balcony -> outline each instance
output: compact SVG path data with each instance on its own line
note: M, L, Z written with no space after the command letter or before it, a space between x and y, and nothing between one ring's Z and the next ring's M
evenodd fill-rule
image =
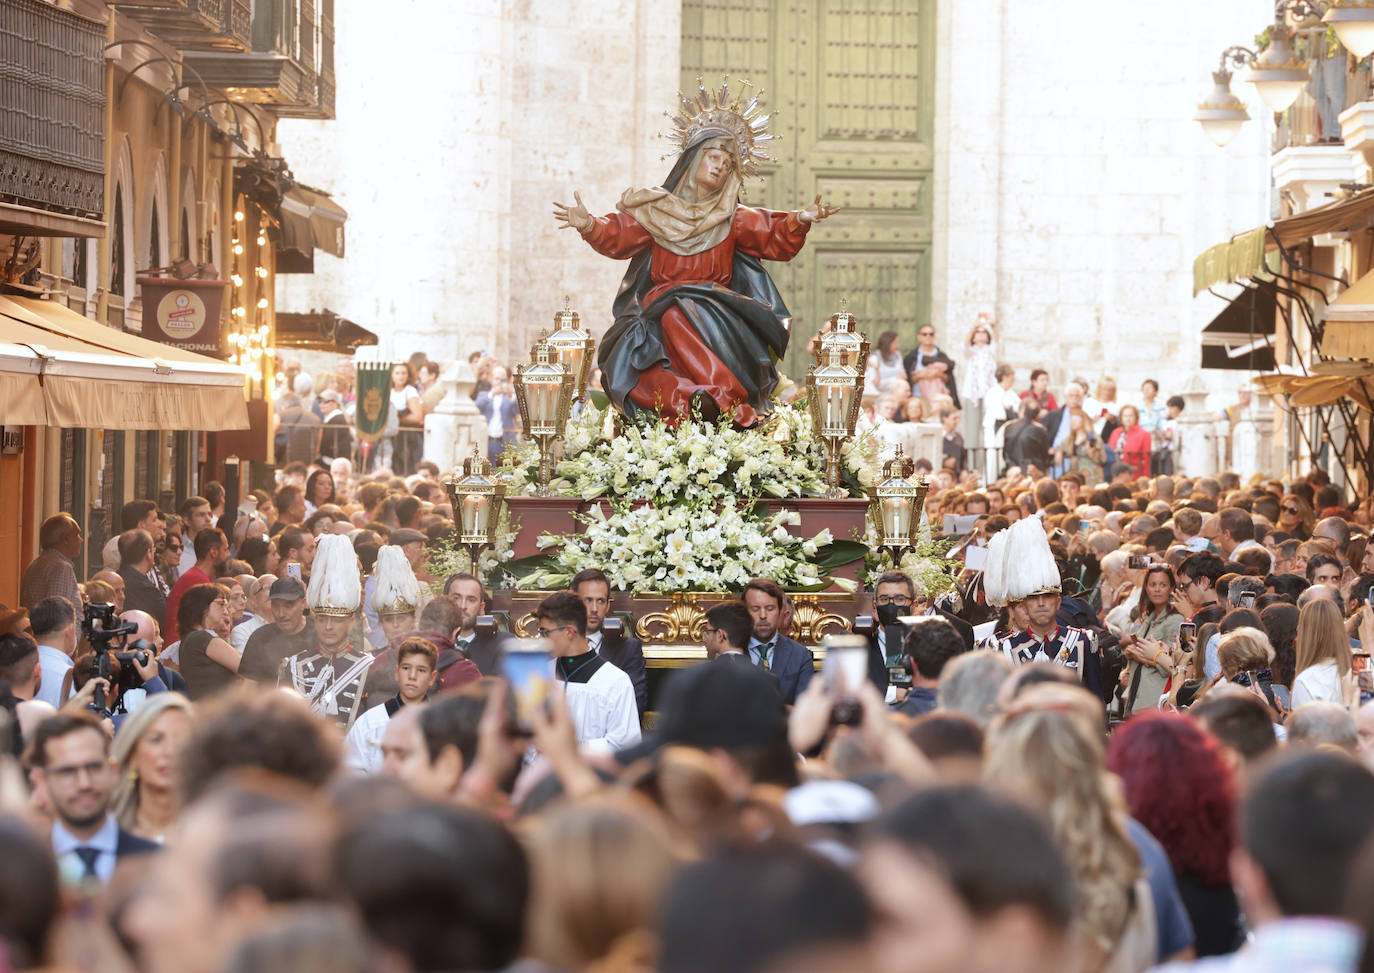
M56 236L100 236L104 231L104 144L103 25L37 0L16 0L0 5L0 61L8 81L6 98L0 100L0 232Z
M211 86L224 88L235 101L267 105L279 116L324 119L334 118L333 44L334 40L333 0L321 0L318 6L313 0L258 0L252 13L252 49L244 53L186 52L185 61Z
M252 44L251 26L253 13L253 0L119 0L115 6L161 38L185 51L218 51L241 52L249 50Z

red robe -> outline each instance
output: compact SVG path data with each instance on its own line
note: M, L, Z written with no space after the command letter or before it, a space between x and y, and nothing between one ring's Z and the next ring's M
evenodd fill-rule
M728 287L731 283L735 250L757 258L786 261L798 254L804 244L809 224L801 221L795 212L780 212L738 206L729 235L717 246L692 256L677 255L656 244L647 230L629 215L616 212L596 219L582 236L598 253L617 259L628 259L651 247L650 277L654 285L644 299L646 306L676 285L713 283ZM662 314L661 329L671 367L658 366L644 373L629 396L636 405L657 412L672 422L690 414L690 397L703 390L740 426L751 426L758 417L742 385L701 338L681 310L673 306Z

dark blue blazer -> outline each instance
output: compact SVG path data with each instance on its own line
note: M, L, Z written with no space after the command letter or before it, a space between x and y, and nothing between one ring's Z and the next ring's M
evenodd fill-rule
M811 652L800 643L785 636L778 636L774 649L771 671L779 680L779 686L784 702L789 705L793 704L798 696L806 687L814 674L814 658Z
M125 830L119 828L115 854L117 861L131 855L145 854L161 850L161 846L155 842L145 839Z

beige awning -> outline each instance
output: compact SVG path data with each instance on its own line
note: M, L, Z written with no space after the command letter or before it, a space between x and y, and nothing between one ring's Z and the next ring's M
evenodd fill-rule
M0 296L0 412L6 423L44 425L67 428L149 429L217 431L249 428L241 369L229 364L109 328L54 302L14 296Z

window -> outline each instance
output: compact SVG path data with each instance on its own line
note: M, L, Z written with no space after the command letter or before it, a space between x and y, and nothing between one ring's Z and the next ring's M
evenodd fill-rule
M162 246L160 236L160 226L158 205L155 199L152 204L150 227L150 249L149 253L150 261L149 268L154 269L161 268L164 264L162 257Z
M122 184L116 184L113 211L113 227L111 235L111 249L110 292L115 295L125 296L125 220Z

